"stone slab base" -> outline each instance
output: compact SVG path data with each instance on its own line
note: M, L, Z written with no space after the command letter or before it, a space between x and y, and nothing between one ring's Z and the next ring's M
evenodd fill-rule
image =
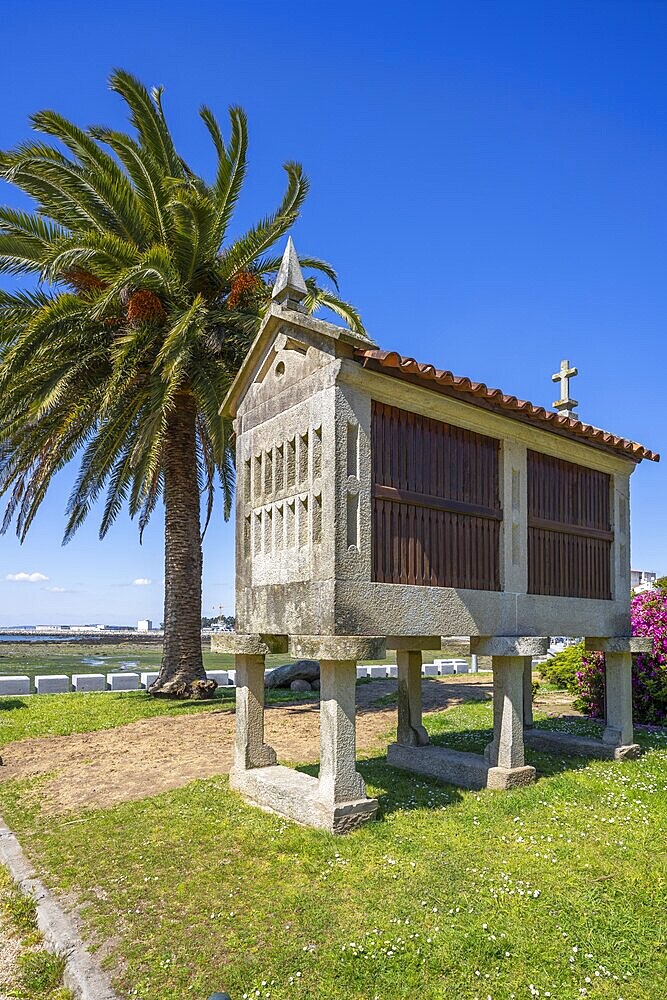
M319 782L317 778L280 765L246 770L233 769L230 773L230 786L238 791L250 803L304 825L322 829L337 834L349 833L377 815L378 800L366 798L350 802L333 804L323 801L319 796Z
M513 768L494 767L490 767L488 773L487 784L487 788L495 790L506 790L523 787L534 783L536 779L536 771L534 767L527 765Z
M387 757L388 763L394 766L428 776L447 783L473 790L478 790L486 788L503 790L534 783L536 776L535 768L528 766L510 769L490 766L482 755L427 745L423 747L412 747L399 744L393 744L388 747Z
M601 759L615 760L636 759L640 754L640 746L636 744L621 746L607 745L598 740L560 732L537 729L524 730L524 743L532 749L551 753L558 752L568 755L591 757Z
M457 751L429 745L418 747L407 746L396 743L388 747L387 758L388 764L410 771L428 776L447 783L474 790L478 790L487 787L488 765L482 756L477 754Z

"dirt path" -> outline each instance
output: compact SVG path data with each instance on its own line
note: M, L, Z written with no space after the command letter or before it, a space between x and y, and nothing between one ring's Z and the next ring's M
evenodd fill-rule
M234 716L231 710L215 710L186 716L147 719L110 730L64 736L36 738L13 743L3 749L4 768L0 769L0 781L55 773L40 790L42 811L59 813L87 808L107 807L123 801L134 800L182 786L192 780L229 772L231 766ZM319 756L319 703L302 702L290 705L268 706L265 718L266 740L275 748L280 761L288 763L314 762ZM382 737L396 725L395 708L381 703L396 692L396 680L377 681L357 686L357 743L359 751L383 747ZM462 681L423 679L423 704L425 712L441 709L471 698L490 698L492 688L488 674Z
M186 716L146 719L117 728L89 733L29 739L10 744L3 749L4 766L0 770L0 781L54 774L40 789L40 804L43 812L60 813L88 808L108 807L123 801L135 800L180 787L193 780L227 773L231 765L234 719L232 710L214 710ZM315 762L319 757L319 705L318 701L268 706L265 715L266 740L275 748L281 763ZM384 751L386 734L396 726L395 704L386 704L396 693L396 680L377 680L357 687L357 746L359 751ZM424 712L440 710L472 698L487 699L493 694L490 675L469 675L465 680L425 678L421 686ZM573 714L571 699L563 692L538 698L537 707L554 715Z

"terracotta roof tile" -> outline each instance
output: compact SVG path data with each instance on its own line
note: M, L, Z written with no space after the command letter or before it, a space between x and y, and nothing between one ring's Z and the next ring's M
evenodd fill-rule
M489 387L483 383L473 381L465 377L456 376L450 371L436 369L433 365L418 363L415 359L404 357L395 352L360 349L355 351L355 359L366 367L382 371L389 375L408 376L420 382L427 388L440 388L460 395L472 404L479 403L531 421L549 430L584 440L620 453L638 462L645 459L657 462L661 457L640 444L617 436L574 418L568 417Z

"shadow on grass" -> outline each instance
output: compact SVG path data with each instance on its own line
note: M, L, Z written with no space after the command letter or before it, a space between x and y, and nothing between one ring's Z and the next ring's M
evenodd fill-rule
M396 811L416 810L438 808L459 802L471 791L442 781L436 778L404 770L390 765L383 754L358 760L357 768L369 788L369 793L378 797L380 801L379 819ZM538 781L542 778L547 779L563 773L581 771L594 764L596 760L587 757L548 753L526 749L526 763L536 767ZM485 747L492 739L492 728L481 727L430 734L430 745L456 751L483 754ZM301 772L317 778L319 771L319 762L298 767ZM548 723L543 723L540 728L548 728ZM575 723L573 730L578 728Z
M394 812L431 809L453 804L462 800L466 790L439 781L424 775L418 775L389 765L383 754L375 757L362 759L357 762L357 769L362 776L371 794L379 799L378 821ZM319 763L298 766L297 771L317 777L319 771Z
M28 704L20 698L15 696L13 697L0 699L0 711L9 711L22 708L27 708Z

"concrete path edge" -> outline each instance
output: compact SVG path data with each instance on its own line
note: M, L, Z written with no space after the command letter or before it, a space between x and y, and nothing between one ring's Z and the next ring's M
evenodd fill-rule
M24 854L16 837L0 818L0 863L4 864L21 892L34 898L37 910L38 926L43 935L47 948L63 957L66 963L63 978L64 985L73 992L76 1000L119 1000L97 963L88 951L76 930L72 920L52 894L36 876L33 868Z

